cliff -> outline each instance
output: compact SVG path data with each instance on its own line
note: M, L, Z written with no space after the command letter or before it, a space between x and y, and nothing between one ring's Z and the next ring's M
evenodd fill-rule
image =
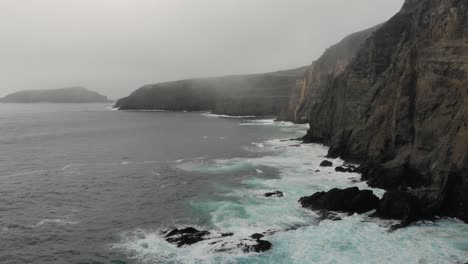
M341 41L327 49L322 56L311 65L307 70L303 78L297 82L296 86L291 90L288 103L282 110L278 119L285 121L291 121L297 123L307 123L309 118L309 114L314 105L322 101L322 97L324 92L334 79L341 73L342 73L349 63L354 57L363 44L379 26L377 26L366 30L349 35Z
M140 88L128 96L117 101L115 106L122 110L129 109L150 109L173 110L186 110L191 111L210 110L214 113L218 114L235 115L278 115L282 108L286 104L291 89L303 75L306 67L296 69L262 74L257 74L194 79L147 85Z
M380 27L370 36L344 70L319 91L320 95L311 105L309 116L310 129L304 139L307 142L319 142L330 145L329 156L365 163L362 167L363 177L372 186L399 191L411 206L398 208L402 195L389 195L385 198L386 206L377 212L382 216L391 216L393 212L384 212L385 207L389 210L405 210L406 217L411 214L411 219L429 218L436 215L453 216L468 221L468 83L467 75L468 57L468 2L463 0L406 0L402 10Z
M16 92L6 96L0 99L0 102L9 103L36 103L40 102L63 103L102 103L111 102L107 97L93 91L91 91L81 87L72 87L68 88L57 89L47 90L28 90Z

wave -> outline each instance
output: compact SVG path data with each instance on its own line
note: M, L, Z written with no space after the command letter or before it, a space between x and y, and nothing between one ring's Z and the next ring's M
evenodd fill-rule
M243 116L225 115L214 114L210 112L208 112L200 114L207 117L227 118L240 119L252 118L255 118L256 116L251 115Z
M32 226L33 228L42 226L47 224L64 225L75 225L80 223L78 221L74 221L63 219L50 219L46 218L46 219L41 220L36 224Z
M360 174L335 172L334 168L343 165L344 161L340 159L326 159L328 148L317 144L302 144L298 141L275 139L253 144L257 150L253 149L248 150L264 152L264 156L194 160L182 160L175 166L181 170L223 174L227 172L243 173L251 176L241 182L242 186L233 189L218 185L216 199L191 201L190 205L196 213L209 216L209 223L200 230L222 230L222 232L232 232L236 235L230 239L238 239L254 233L268 233L264 239L273 243L273 250L262 254L234 252L222 253L218 252L207 242L200 242L188 247L178 248L166 242L160 231L148 230L139 230L123 235L121 242L113 246L143 263L339 263L466 263L468 245L466 239L468 235L468 226L457 220L445 219L435 222L419 223L391 233L387 232L390 222L371 218L367 214L347 216L343 215L341 221L319 220L319 216L312 211L301 208L297 201L300 197L335 188L343 188L351 186L372 190L379 197L383 196L384 190L369 187L365 182L360 182ZM265 192L282 191L285 197L272 199L264 197ZM265 178L266 173L261 173L267 168L272 168L276 173L275 177ZM325 159L331 161L334 167L320 167L319 164ZM271 121L261 120L256 123L272 124ZM299 130L302 126L293 126Z

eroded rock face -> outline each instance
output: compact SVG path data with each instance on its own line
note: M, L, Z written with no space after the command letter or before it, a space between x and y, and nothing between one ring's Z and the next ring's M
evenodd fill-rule
M325 94L327 88L333 81L335 77L344 71L350 61L354 58L361 46L365 41L379 26L349 35L340 42L327 49L324 54L309 67L301 80L297 82L294 89L290 92L288 104L283 109L278 119L298 123L308 123L310 112L314 105L320 102Z
M407 0L401 11L375 31L344 70L325 87L320 88L320 100L315 100L310 111L310 130L305 138L305 142L318 142L330 145L329 155L363 163L363 178L372 185L390 190L402 187L404 192L416 198L419 216L442 215L458 217L468 222L468 28L468 2L459 0ZM411 192L404 189L411 186Z
M333 189L327 192L319 192L307 197L302 197L299 201L304 208L319 211L323 210L326 211L334 211L350 213L364 213L376 209L379 203L379 198L373 194L372 190L360 190L356 187L351 187L346 189Z

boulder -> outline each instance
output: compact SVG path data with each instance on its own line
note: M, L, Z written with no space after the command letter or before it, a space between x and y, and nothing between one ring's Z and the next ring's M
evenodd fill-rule
M205 240L205 236L210 234L210 232L208 231L200 231L192 227L188 227L180 230L176 228L166 233L165 240L170 243L175 244L178 246L176 247L181 247L185 245L191 245L199 242Z
M321 162L320 165L322 167L329 167L333 166L333 163L327 160L325 160Z
M352 187L345 189L333 189L327 192L319 192L307 197L302 197L299 201L304 208L321 211L321 210L328 211L334 211L350 213L362 213L376 209L379 203L379 198L373 194L372 190L360 190L356 187Z

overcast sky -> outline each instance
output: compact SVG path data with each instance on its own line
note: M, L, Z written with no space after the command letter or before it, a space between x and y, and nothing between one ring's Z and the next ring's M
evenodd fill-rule
M400 9L404 0L0 0L0 96L18 90L59 88L69 86L83 86L102 93L114 99L124 96L144 84L187 78L272 71L297 67L310 64L329 46L337 42L350 33L370 27L387 20Z

